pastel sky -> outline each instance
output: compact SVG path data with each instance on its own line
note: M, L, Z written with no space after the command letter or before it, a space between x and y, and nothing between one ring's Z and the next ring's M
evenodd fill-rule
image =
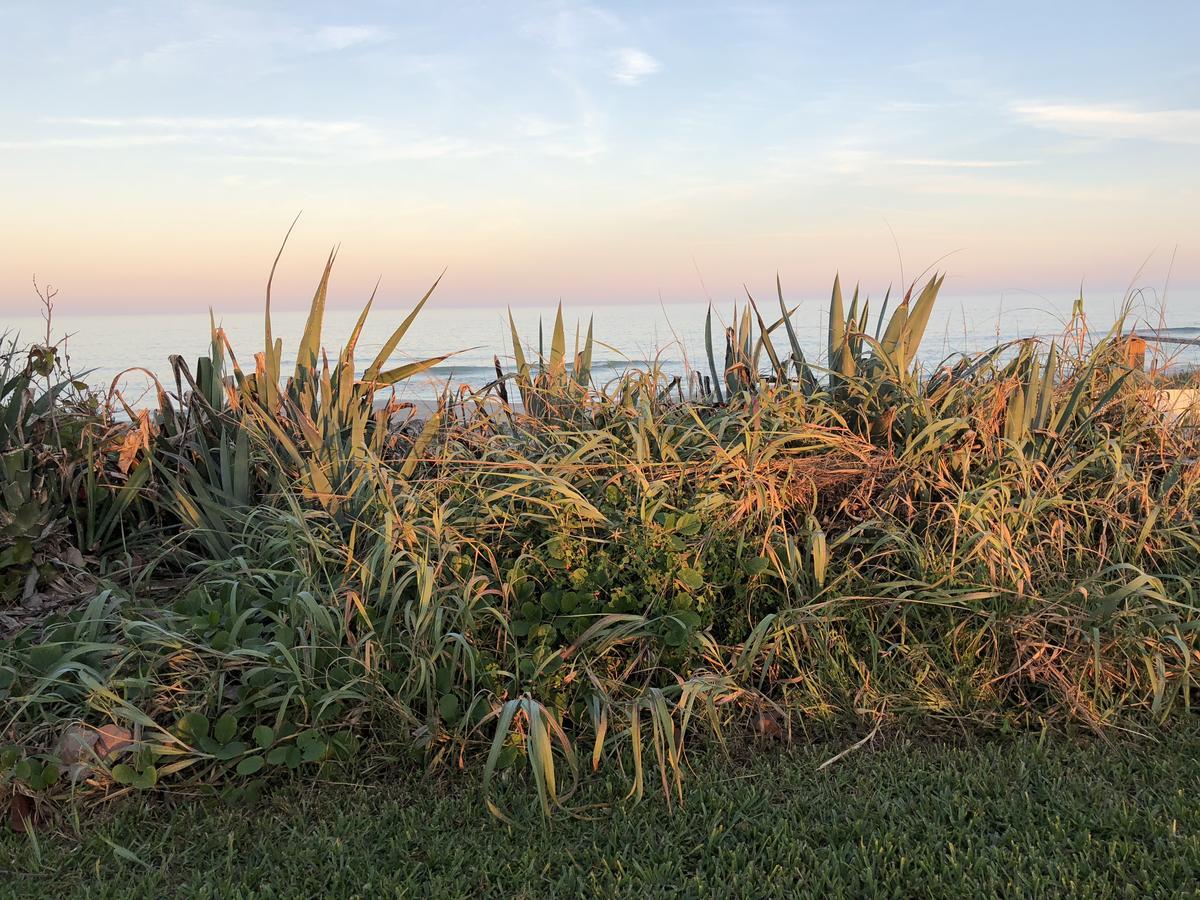
M794 291L824 289L835 271L881 288L936 263L949 269L956 292L1118 290L1130 283L1200 287L1200 3L1194 2L699 3L143 2L4 0L0 84L0 312L31 312L33 275L60 288L60 304L71 310L243 309L260 303L266 271L289 222L303 211L281 271L280 304L304 304L330 245L342 243L334 303L356 306L382 275L385 302L403 305L446 267L442 304L595 303L734 297L743 282L765 293L777 270Z

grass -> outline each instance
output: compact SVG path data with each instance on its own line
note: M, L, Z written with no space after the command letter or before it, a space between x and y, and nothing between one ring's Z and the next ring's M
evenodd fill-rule
M0 836L0 877L5 895L247 897L332 896L940 896L1179 896L1200 890L1200 807L1195 803L1200 731L1194 724L1162 736L1161 741L1069 739L1032 735L983 742L949 743L897 738L849 754L824 770L818 766L844 746L822 743L784 751L776 744L754 747L733 761L712 754L697 754L684 806L671 814L661 799L592 810L590 818L561 818L547 824L521 791L504 790L515 824L480 821L474 791L452 779L395 773L369 784L291 783L248 809L178 798L129 801L83 813L77 833L41 833L36 849L24 835Z

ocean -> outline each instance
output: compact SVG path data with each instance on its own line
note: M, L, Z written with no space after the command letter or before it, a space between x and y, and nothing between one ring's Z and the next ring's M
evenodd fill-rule
M54 338L65 338L72 369L93 384L106 389L116 380L129 401L152 397L145 370L170 379L169 355L179 353L191 364L209 348L208 312L101 315L59 312L54 319ZM594 317L593 381L601 384L630 367L643 367L656 360L667 373L683 374L688 366L708 370L703 342L707 301L684 304L601 305L592 310L564 308L569 354L586 333L589 315ZM435 296L421 313L392 359L392 365L452 352L454 356L398 389L400 399L430 399L449 383L480 387L495 378L494 355L511 372L512 359L507 310L495 307L439 307ZM932 367L953 354L975 352L1012 339L1035 336L1048 339L1060 334L1071 315L1073 300L1012 292L994 295L939 298L919 354L922 364ZM1145 292L1134 299L1126 326L1179 338L1200 338L1200 291L1173 292L1166 303ZM798 304L794 319L798 337L810 362L824 361L828 295L789 299L789 305ZM243 369L253 370L255 352L263 349L262 311L216 312L217 321L226 331ZM407 308L373 308L360 342L355 361L364 367L408 312ZM536 353L540 320L548 350L555 308L519 307L512 311L527 351ZM274 334L284 339L284 373L294 366L296 345L308 312L292 309L273 312ZM322 341L333 358L352 328L359 311L352 309L328 309ZM1095 330L1108 330L1123 306L1122 295L1089 295L1083 309ZM0 317L0 331L19 332L25 340L39 340L45 327L33 308L28 315ZM1159 349L1164 361L1172 365L1200 365L1200 347L1165 344ZM768 323L779 317L776 298L755 298ZM732 303L714 305L714 326L730 318ZM781 328L775 342L782 355L789 343ZM714 328L719 362L724 337ZM871 330L880 301L874 300Z

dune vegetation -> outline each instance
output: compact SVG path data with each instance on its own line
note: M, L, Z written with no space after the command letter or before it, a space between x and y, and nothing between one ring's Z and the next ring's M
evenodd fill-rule
M510 816L515 784L548 815L571 808L585 779L621 784L612 800L659 792L673 805L686 795L688 748L717 752L732 741L840 740L847 748L881 733L1156 730L1189 713L1200 669L1199 433L1160 411L1158 380L1131 363L1121 324L1091 332L1080 311L1056 342L1022 341L922 368L916 354L942 281L935 277L879 309L833 282L825 358L805 359L785 295L746 302L723 331L708 317L707 359L682 381L649 367L595 383L591 329L569 349L561 311L545 347L512 330L513 366L482 391L450 391L429 411L394 402L389 389L445 358L388 366L428 293L365 368L354 355L368 306L345 348L326 354L321 329L332 257L320 281L292 371L284 372L267 301L262 351L241 358L214 324L209 355L193 362L173 357L152 409L127 408L118 391L97 392L66 371L55 346L11 344L0 358L0 626L0 795L21 818L48 814L69 796L86 801L132 791L185 790L248 803L275 781L350 770L360 775L399 764L467 770L494 815Z

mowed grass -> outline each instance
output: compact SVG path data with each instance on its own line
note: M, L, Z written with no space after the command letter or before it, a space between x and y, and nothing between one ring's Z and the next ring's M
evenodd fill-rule
M897 737L853 752L822 770L817 767L846 746L823 744L785 750L768 743L736 755L732 765L723 756L697 754L684 807L669 812L660 794L643 802L587 809L581 798L576 816L544 821L526 789L500 791L515 821L509 826L480 815L480 798L462 781L405 774L366 785L299 783L280 789L252 809L158 798L123 800L100 812L82 813L79 836L42 832L37 839L6 833L0 841L0 892L14 896L628 896L1189 896L1200 892L1200 728L1190 725L1156 740L1022 737L957 745Z

